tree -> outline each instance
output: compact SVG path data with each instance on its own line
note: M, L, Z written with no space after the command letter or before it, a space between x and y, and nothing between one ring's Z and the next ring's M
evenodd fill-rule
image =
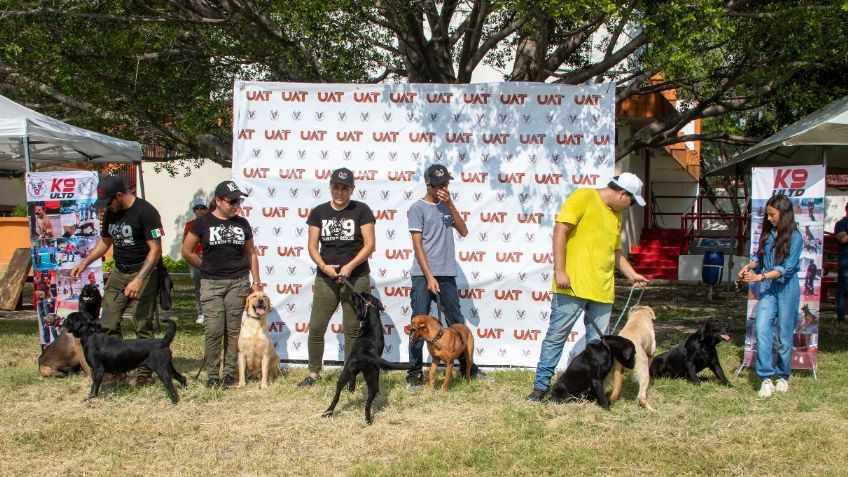
M290 2L243 0L102 1L92 2L10 0L0 15L1 54L0 59L0 92L80 125L164 148L173 159L203 157L224 165L230 164L232 82L237 79L313 82L378 82L384 80L467 84L482 66L502 69L504 80L568 83L615 81L618 85L617 100L674 89L682 102L678 113L646 125L617 146L617 159L640 149L699 139L723 146L747 145L847 92L842 76L848 56L848 2L717 0L693 0L684 3L649 0L585 0L577 3L558 0L305 0ZM683 126L698 118L705 121L701 134L680 136Z

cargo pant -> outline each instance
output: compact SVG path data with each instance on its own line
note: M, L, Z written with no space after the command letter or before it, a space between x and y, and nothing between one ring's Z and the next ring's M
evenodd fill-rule
M237 377L238 338L240 330L242 314L244 310L245 300L250 293L248 276L235 279L202 279L200 288L201 302L206 319L205 324L205 336L204 347L207 377L218 379L224 376ZM223 361L223 376L219 374L222 362ZM223 359L221 354L223 348Z
M122 337L121 326L122 316L128 308L132 316L136 338L154 338L153 325L153 317L156 309L158 296L158 277L157 270L155 266L143 281L137 298L131 299L124 294L124 290L128 283L136 277L139 272L129 273L122 273L116 268L112 269L105 285L100 323L103 331L110 335ZM139 368L139 376L151 376L151 371L146 368Z
M314 287L313 303L309 326L308 341L308 368L310 372L319 373L322 368L324 349L324 336L331 318L340 302L342 306L342 314L344 338L344 357L346 362L359 330L359 322L356 311L353 306L350 289L345 285L337 283L328 277L316 276ZM356 291L360 293L370 291L370 275L364 275L355 277L350 277L350 281Z

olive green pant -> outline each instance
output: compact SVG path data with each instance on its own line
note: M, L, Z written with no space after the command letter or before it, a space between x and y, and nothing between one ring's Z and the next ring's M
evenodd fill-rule
M124 290L128 283L137 276L137 272L128 274L123 273L113 267L105 285L102 307L101 320L101 327L107 334L122 337L121 328L122 315L130 308L137 338L154 338L153 327L153 316L157 305L158 293L158 281L157 268L153 269L143 281L137 298L131 299L124 294Z
M317 276L314 283L313 303L309 326L308 341L308 368L310 372L317 373L321 372L324 350L324 336L331 318L341 301L342 313L344 337L344 356L346 361L348 357L359 330L359 322L351 298L351 291L347 286L340 284L329 278ZM356 277L351 277L350 281L356 291L361 293L370 291L370 275L364 275Z
M130 309L135 330L136 338L154 338L153 325L153 316L156 309L158 297L158 278L157 269L155 266L143 281L137 298L131 299L124 294L124 290L128 283L136 277L139 272L129 273L122 273L116 268L112 269L105 285L100 323L104 332L110 335L122 337L121 326L122 317L126 310ZM150 369L145 367L139 367L138 376L148 376L152 374Z
M204 346L206 369L208 378L218 378L224 376L237 377L238 338L245 301L250 292L248 276L235 279L202 279L200 287L200 298L205 318L205 337ZM223 376L220 370L223 360ZM220 355L223 348L223 359Z

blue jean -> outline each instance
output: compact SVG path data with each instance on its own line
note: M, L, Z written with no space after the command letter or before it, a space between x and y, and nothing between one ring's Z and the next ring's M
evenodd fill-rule
M548 390L557 365L561 358L565 344L571 332L581 313L585 311L584 320L586 331L586 343L600 338L591 323L593 321L602 332L606 334L612 309L612 303L601 303L568 295L553 292L549 326L542 344L534 382L534 388Z
M838 268L838 288L836 313L837 321L841 322L845 320L845 312L846 304L848 304L848 263L841 263L840 261Z
M462 314L455 278L451 276L435 276L440 288L439 296L444 313L444 320L447 327L457 323L466 323ZM423 315L430 315L431 302L436 301L436 295L431 293L427 286L427 279L423 276L411 276L412 283L410 294L411 300L412 316ZM408 378L422 373L424 340L409 343L409 363ZM480 369L474 364L472 370L472 375L476 375ZM464 362L460 360L460 371L464 371Z
M774 286L760 296L757 308L755 325L757 338L755 370L760 379L766 379L775 376L786 379L791 375L791 361L794 331L799 317L800 287L797 280L793 279L783 286ZM773 358L773 339L776 327L777 333L777 342L778 354L776 364Z

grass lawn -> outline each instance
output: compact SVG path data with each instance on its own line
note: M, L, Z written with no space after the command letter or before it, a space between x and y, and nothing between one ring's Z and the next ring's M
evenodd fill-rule
M647 391L655 412L644 411L635 403L636 387L627 380L622 399L608 413L592 403L542 404L524 401L532 386L533 372L510 370L490 372L494 380L468 383L457 379L448 394L424 392L406 393L403 372L384 373L375 407L375 424L363 424L364 388L362 381L354 394L344 393L334 418L319 417L331 400L338 371L329 371L310 390L295 387L307 370L294 367L264 392L254 380L245 389L209 390L193 378L202 358L202 327L195 324L189 278L177 276L176 308L166 314L178 319L179 330L173 346L176 367L190 379L188 389L179 389L181 403L172 406L161 384L138 389L125 385L103 386L100 398L84 403L91 381L81 374L67 379L41 379L37 373L38 339L35 320L6 313L0 323L0 442L3 458L1 475L29 475L50 472L60 475L439 475L669 475L676 474L847 475L848 464L848 329L835 327L833 307L823 307L817 380L808 372L799 372L790 379L790 391L765 400L757 398L758 381L749 369L737 376L744 338L744 295L721 289L705 304L705 288L683 285L649 287L641 301L656 308L658 351L665 351L682 341L704 317L723 313L729 301L733 341L719 346L722 364L733 386L727 389L711 379L696 387L682 380L656 380ZM628 288L620 288L612 321L626 300Z

